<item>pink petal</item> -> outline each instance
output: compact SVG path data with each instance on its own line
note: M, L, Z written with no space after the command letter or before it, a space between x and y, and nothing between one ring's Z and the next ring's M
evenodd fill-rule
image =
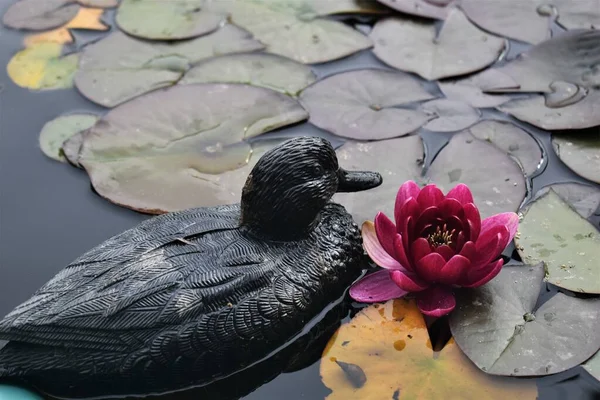
M431 247L427 239L423 238L418 238L413 242L411 247L412 253L412 258L415 263L419 261L419 260L432 252Z
M442 269L439 277L439 281L444 284L451 285L456 283L460 281L467 271L471 265L470 259L460 255L456 255L450 259Z
M393 270L390 275L393 282L399 287L404 290L408 292L418 292L426 289L430 286L428 283L423 281L415 275L405 271L397 270Z
M389 270L380 270L371 274L367 275L352 285L349 291L351 297L356 301L365 303L378 302L382 302L397 298L404 296L407 292L398 287L391 279Z
M417 305L423 314L434 317L440 317L448 314L455 308L456 304L454 296L449 288L443 286L437 285L419 293L417 296Z
M471 192L467 185L463 184L459 184L456 186L447 193L446 198L450 198L458 200L463 205L470 203L475 203Z
M398 191L396 198L394 210L395 210L395 214L396 224L398 224L399 219L397 215L408 199L412 198L416 199L420 191L419 187L414 181L410 180L402 184Z
M476 252L476 248L475 243L471 242L473 241L467 241L463 246L459 254L460 255L465 257L469 259L469 260L473 260L475 258Z
M417 274L424 280L430 282L434 282L438 281L441 270L446 263L445 259L441 255L437 253L432 253L422 258L416 262L417 268Z
M411 217L414 219L418 218L421 211L421 209L415 198L409 198L405 203L400 209L395 209L395 213L396 227L398 233L402 233L406 225L408 218Z
M443 256L446 261L450 260L456 253L452 248L447 245L442 245L437 247L434 251L439 254Z
M437 207L431 206L423 210L415 221L415 234L419 235L423 233L423 229L428 225L437 224L439 216L441 218L441 213Z
M442 219L448 217L452 215L457 215L463 208L460 202L455 199L451 198L446 198L437 205L442 215Z
M409 216L406 220L405 225L401 234L404 248L407 253L406 254L410 261L411 257L409 243L414 240L414 220L412 216ZM408 200L411 201L413 200Z
M394 241L394 246L396 258L405 269L409 270L413 270L412 264L409 262L408 257L405 251L401 234L396 234Z
M509 235L505 226L497 226L483 233L475 244L476 248L476 253L475 257L471 259L472 264L474 269L477 269L497 259L506 247L505 238Z
M478 270L468 273L465 282L459 285L464 287L471 288L482 286L499 274L502 268L504 262L502 258L494 262L493 262Z
M470 233L468 240L475 242L479 236L481 229L481 218L480 213L476 206L472 203L466 203L463 208L465 217L468 224Z
M517 214L513 212L507 212L494 215L483 220L481 224L481 235L486 231L491 229L495 226L505 226L509 233L509 241L513 239L517 231L519 219Z
M393 256L395 254L394 249L393 243L396 235L396 227L394 223L382 212L378 212L375 218L374 223L376 233L379 241L382 246L387 253Z
M445 198L443 193L436 185L432 184L428 184L422 189L417 197L417 201L422 210L432 206L437 206Z
M391 269L398 269L402 268L401 264L385 251L378 239L375 230L374 224L370 221L363 222L361 233L362 231L363 247L373 261L378 265L384 268Z

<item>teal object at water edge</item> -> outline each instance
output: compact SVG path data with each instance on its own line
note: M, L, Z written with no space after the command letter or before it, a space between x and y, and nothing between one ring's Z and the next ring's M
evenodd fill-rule
M9 384L0 384L0 400L44 400L40 396L33 392L20 387L8 385Z

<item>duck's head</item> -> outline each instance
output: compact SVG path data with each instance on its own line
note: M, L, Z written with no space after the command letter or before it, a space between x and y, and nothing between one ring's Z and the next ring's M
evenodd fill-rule
M318 223L321 210L336 192L354 192L375 188L382 183L381 174L374 172L351 172L339 167L335 151L329 142L323 139L314 137L298 137L286 141L267 152L261 157L248 177L242 193L241 206L241 223L257 234L276 240L291 240L303 237Z

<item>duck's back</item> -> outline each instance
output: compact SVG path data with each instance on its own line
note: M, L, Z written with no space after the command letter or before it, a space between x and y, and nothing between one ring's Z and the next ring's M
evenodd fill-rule
M22 377L54 394L90 396L91 382L110 382L115 388L121 380L129 392L158 391L199 383L230 373L262 357L296 333L330 301L341 295L344 289L359 273L362 250L358 229L341 206L330 204L323 211L321 221L313 233L303 240L288 242L265 241L239 227L239 205L188 210L154 218L109 240L76 260L38 291L29 301L18 307L0 323L0 339L13 341L0 352L0 376ZM72 392L62 393L70 385Z

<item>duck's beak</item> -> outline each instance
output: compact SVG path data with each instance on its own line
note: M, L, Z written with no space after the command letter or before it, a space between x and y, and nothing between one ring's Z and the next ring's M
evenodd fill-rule
M377 187L382 184L382 178L379 173L367 171L347 171L342 168L339 168L338 173L338 188L337 192L356 192L371 189Z

